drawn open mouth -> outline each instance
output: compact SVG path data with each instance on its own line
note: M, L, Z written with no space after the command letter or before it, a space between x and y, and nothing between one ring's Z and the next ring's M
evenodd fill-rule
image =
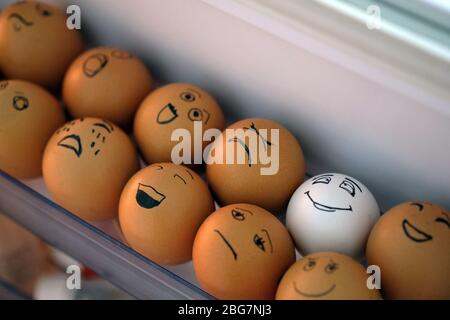
M21 27L24 26L29 27L33 25L33 22L27 20L21 15L17 13L13 13L9 15L8 20L13 20L13 27L15 31L19 31L23 28Z
M305 192L305 193L313 204L316 209L327 212L346 211L352 211L352 208L350 204L348 208L333 207L321 204L313 200L311 196L310 195L310 191Z
M425 232L419 229L413 225L406 219L405 218L402 222L402 227L405 234L408 238L416 242L425 242L431 240L432 240L433 237Z
M57 145L61 147L66 148L73 151L76 155L78 157L80 157L82 153L82 146L80 136L75 134L73 134L65 137L59 141Z
M171 122L177 118L178 116L177 110L175 106L173 104L169 103L161 109L158 114L157 118L157 122L160 124L167 124Z
M296 282L294 282L294 290L299 294L306 297L316 298L324 296L330 293L331 292L335 289L336 285L334 284L328 289L327 290L320 293L306 293L297 288Z
M163 202L166 197L166 196L158 191L153 187L149 185L139 184L138 189L136 195L136 201L140 207L147 209L151 209L158 206Z

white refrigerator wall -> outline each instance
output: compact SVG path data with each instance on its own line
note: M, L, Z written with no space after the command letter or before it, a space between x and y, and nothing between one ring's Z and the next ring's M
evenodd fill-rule
M431 99L428 104L402 94L379 82L374 82L319 56L272 35L240 19L226 13L200 0L88 0L53 1L60 4L80 4L82 12L82 31L89 35L90 43L123 47L132 51L144 59L160 82L183 81L195 83L210 91L219 101L230 119L249 117L265 117L278 121L291 130L301 142L306 156L308 173L340 172L353 176L366 184L374 193L384 210L399 202L414 200L426 200L450 207L450 102L446 100L444 109L435 107ZM2 7L9 1L0 0Z

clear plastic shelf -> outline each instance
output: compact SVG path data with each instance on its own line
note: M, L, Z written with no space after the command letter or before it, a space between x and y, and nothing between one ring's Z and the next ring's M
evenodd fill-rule
M42 194L34 190L25 184L0 171L0 211L7 215L20 224L51 245L59 249L89 267L110 282L138 299L214 299L196 285L191 263L171 268L162 267L139 254L117 239L93 225L86 222L57 205Z

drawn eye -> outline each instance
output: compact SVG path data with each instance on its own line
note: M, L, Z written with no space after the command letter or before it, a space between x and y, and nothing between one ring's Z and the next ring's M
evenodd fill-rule
M200 109L196 108L193 108L189 110L188 116L191 121L202 121L203 117L203 113Z
M444 217L439 217L434 220L438 223L442 223L446 225L450 228L449 218L448 218L447 214L443 212Z
M245 214L238 210L234 209L233 208L232 213L233 218L239 221L244 221L245 219Z
M13 105L14 109L19 110L17 111L22 111L28 108L29 106L29 101L26 97L22 96L15 96L13 99Z
M345 190L353 197L355 196L355 186L350 182L346 180L344 180L340 185L339 187Z
M265 242L262 237L261 237L257 234L255 234L253 240L256 246L264 252L266 251L265 248L264 242L265 244Z
M323 176L325 177L320 177L316 179L313 183L314 184L322 183L323 184L329 184L331 180L331 177L327 176Z
M195 96L192 93L188 92L184 92L180 94L180 98L185 101L188 102L192 102L196 100Z
M330 274L335 272L338 268L338 265L334 262L332 261L326 265L325 270L326 273L330 273Z
M47 17L52 15L52 12L51 12L47 9L42 6L41 4L37 4L36 7L36 9L40 15Z
M311 259L309 259L307 263L304 265L303 270L306 271L311 271L316 265L316 261Z

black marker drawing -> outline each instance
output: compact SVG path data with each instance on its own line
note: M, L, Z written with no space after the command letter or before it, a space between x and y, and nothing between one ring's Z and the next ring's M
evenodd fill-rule
M203 113L200 109L196 108L193 108L189 110L188 114L188 118L192 121L202 121L203 117Z
M229 139L228 142L234 142L238 143L244 148L246 153L247 153L248 159L248 166L251 167L252 165L250 150L247 144L241 139L237 137L236 137Z
M112 133L114 131L114 127L108 122L104 120L103 119L101 123L94 123L93 126L95 126L103 128L107 131L109 132L107 133Z
M157 123L160 124L167 124L175 120L178 116L177 110L175 106L170 103L169 103L160 110L157 117Z
M178 174L176 174L172 177L177 178L178 178L185 184L186 184L186 180Z
M12 103L15 110L21 111L26 110L29 106L29 100L24 96L20 93L18 93L22 95L18 95L13 97L13 101Z
M308 260L306 264L304 265L302 269L307 272L312 270L316 266L316 262L317 258L308 258Z
M66 136L59 141L57 145L61 147L66 148L73 151L79 159L83 151L80 136L75 134L71 134L71 135Z
M189 170L186 169L185 171L188 173L192 180L194 179L194 177Z
M189 92L183 92L180 94L180 98L185 101L188 102L192 102L196 100L196 99L195 95Z
M312 179L313 181L312 185L317 184L329 184L331 182L331 178L335 175L328 174L327 175L323 175L315 177Z
M53 13L49 10L45 8L39 3L37 3L35 7L39 14L45 17L48 17L53 15Z
M433 239L433 237L429 234L419 229L413 225L406 219L405 218L402 222L402 228L406 236L412 241L420 243L429 241Z
M231 245L228 241L222 234L219 230L215 229L217 230L214 230L220 237L225 243L227 246L231 251L233 255L235 261L236 259L237 261L237 254L233 247Z
M330 258L330 262L325 266L324 270L325 272L330 274L335 272L338 268L338 264L331 259Z
M108 57L104 54L99 53L91 56L84 62L83 67L83 71L86 76L92 78L94 77L105 68L108 63Z
M310 191L308 191L304 193L309 199L312 203L316 209L327 212L346 211L353 211L352 208L352 206L350 205L346 208L337 207L333 207L322 204L315 201L313 199L310 194Z
M254 214L250 211L245 209L239 208L234 208L233 210L232 208L231 214L233 218L239 221L243 221L247 218L245 218L245 214L247 213L251 215L253 215Z
M166 196L163 194L157 191L154 187L148 185L140 184L139 182L138 188L136 194L136 201L140 207L147 209L151 209L158 206L165 200Z
M13 22L13 30L17 32L22 30L22 26L29 27L33 25L34 23L25 19L23 16L17 13L13 13L9 15L8 20L12 20Z
M326 295L330 293L335 289L336 285L334 284L328 289L322 292L318 293L306 293L300 290L297 286L296 282L293 283L294 289L298 294L299 294L306 297L314 298L318 298Z
M126 51L118 50L113 50L111 54L114 58L123 59L121 60L129 59L133 58L133 55L130 53Z
M267 238L269 242L270 248L270 252L273 253L273 248L271 238L268 231L265 229L261 229L261 231L265 233Z
M244 127L245 130L249 130L253 131L257 134L258 138L260 138L263 142L263 144L265 148L266 151L268 147L268 146L272 146L272 142L262 136L254 123L253 124L252 122L250 127Z
M445 218L439 217L434 220L438 223L442 223L446 225L450 230L450 223L449 221L450 219L448 214L444 212L442 212L442 214L444 217Z
M417 206L419 209L419 211L423 211L424 207L424 205L420 203L412 203L409 205L413 206Z

